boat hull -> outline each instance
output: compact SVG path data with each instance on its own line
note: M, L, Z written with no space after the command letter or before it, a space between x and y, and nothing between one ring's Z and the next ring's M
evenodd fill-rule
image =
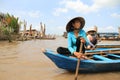
M83 72L97 72L112 71L120 71L120 57L119 55L117 60L108 59L98 55L94 55L92 56L96 58L96 60L90 60L92 59L88 60L82 60L80 61L80 65L79 70ZM44 52L45 55L53 61L56 65L58 67L62 69L65 69L69 71L75 71L76 69L76 67L78 59L74 57L70 57L55 53L53 51L47 50L48 51ZM101 58L99 59L97 61L97 58ZM109 57L109 54L108 55Z

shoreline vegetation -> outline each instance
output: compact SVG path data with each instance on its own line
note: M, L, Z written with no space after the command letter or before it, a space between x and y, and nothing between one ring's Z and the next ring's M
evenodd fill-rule
M16 41L24 41L34 39L43 39L41 40L45 39L49 39L52 40L56 39L55 36L56 35L52 35L50 34L46 35L46 27L44 23L44 27L41 21L40 25L40 29L41 27L40 31L36 30L37 29L32 29L32 25L31 23L30 28L31 29L27 30L26 31L27 23L24 19L23 23L22 21L19 21L19 18L14 16L15 15L10 15L9 13L5 14L0 12L0 41L8 40L9 42ZM21 25L24 25L24 30L22 31L20 31Z
M0 13L0 40L8 40L9 42L13 42L11 41L15 39L19 36L19 32L20 26L18 22L18 18L19 20L18 16L17 18L12 15L11 16L8 12L7 14Z

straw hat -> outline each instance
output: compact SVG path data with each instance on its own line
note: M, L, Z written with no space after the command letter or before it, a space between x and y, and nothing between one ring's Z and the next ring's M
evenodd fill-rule
M87 33L89 34L91 31L92 33L96 32L95 28L92 28L88 29Z
M74 21L75 20L79 20L81 24L81 28L79 29L82 29L84 27L85 23L85 21L83 17L76 17L72 19L67 23L66 27L66 31L69 32L74 30L74 29L72 25Z

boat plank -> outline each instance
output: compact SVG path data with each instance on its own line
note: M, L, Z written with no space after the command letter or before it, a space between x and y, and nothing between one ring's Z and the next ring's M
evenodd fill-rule
M108 56L112 56L118 58L120 58L120 56L113 54L108 54Z
M104 44L99 44L98 43L97 48L120 48L120 47L119 43L118 46L116 43L116 45Z
M120 48L97 48L94 50L86 50L86 53L90 53L97 52L109 52L116 51L120 51Z
M100 55L93 55L93 58L96 58L104 61L111 60L111 59L105 57Z

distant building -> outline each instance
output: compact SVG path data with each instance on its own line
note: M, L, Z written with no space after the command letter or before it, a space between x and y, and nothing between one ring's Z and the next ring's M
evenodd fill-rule
M67 38L67 32L64 32L63 35L63 37Z
M30 30L32 31L28 30L27 29L25 34L31 34L29 35L33 36L37 33L39 32L35 29Z
M100 39L105 40L119 40L119 33L113 32L101 32L103 33L98 33L98 34L100 38Z

